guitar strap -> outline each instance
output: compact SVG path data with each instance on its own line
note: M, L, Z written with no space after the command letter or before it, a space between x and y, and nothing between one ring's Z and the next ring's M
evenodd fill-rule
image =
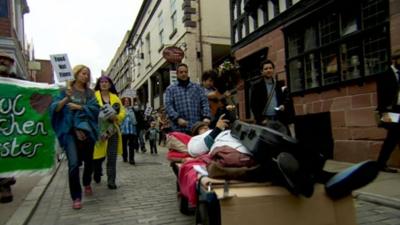
M275 94L276 83L274 79L273 80L273 85L271 90L269 94L268 92L268 98L265 106L263 111L263 115L265 115L265 113L266 113L271 102L272 98Z

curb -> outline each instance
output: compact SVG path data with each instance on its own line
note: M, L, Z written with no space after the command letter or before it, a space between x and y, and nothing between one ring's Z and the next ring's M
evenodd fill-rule
M57 173L60 167L64 160L61 160L55 168L53 172L48 175L43 177L34 188L30 191L26 197L23 202L13 214L10 218L5 225L24 225L28 222L39 203L45 192L50 184Z
M392 198L387 197L382 195L369 193L363 192L355 192L354 198L364 201L377 204L388 207L396 209L400 209L400 200Z

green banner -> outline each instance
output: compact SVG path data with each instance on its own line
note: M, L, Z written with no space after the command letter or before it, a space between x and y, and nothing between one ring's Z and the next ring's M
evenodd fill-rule
M54 165L55 147L55 141L56 137L51 125L48 110L49 105L54 97L59 93L58 87L54 85L41 84L32 82L6 78L0 78L0 175L17 175L21 173L37 172L49 169Z

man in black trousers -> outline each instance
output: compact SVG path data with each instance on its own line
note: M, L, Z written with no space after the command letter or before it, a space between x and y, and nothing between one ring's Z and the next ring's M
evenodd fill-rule
M377 161L380 167L380 171L395 173L398 171L387 166L387 162L391 154L400 140L400 124L398 120L396 121L391 120L388 113L400 113L400 49L398 49L393 52L392 57L392 64L386 73L382 74L377 81L377 95L378 105L377 109L379 113L381 120L380 126L384 127L387 131L387 135L385 139L378 157Z
M267 59L260 64L261 79L258 80L253 83L252 86L250 101L250 106L257 124L264 126L267 125L268 121L279 121L287 127L289 122L292 123L288 120L290 117L294 117L294 112L293 103L291 100L289 93L284 94L282 90L283 82L278 82L275 78L275 66L272 61Z

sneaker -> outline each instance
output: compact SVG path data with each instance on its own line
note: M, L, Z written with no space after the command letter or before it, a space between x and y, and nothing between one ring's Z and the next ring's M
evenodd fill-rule
M300 194L306 197L311 197L313 193L314 189L312 180L301 171L299 163L291 153L283 152L278 155L278 157L274 160L277 164L278 169L283 177L284 186L293 194L298 195Z
M338 173L330 179L328 181L325 185L325 188L327 195L334 199L338 199L346 196L351 194L352 191L362 187L370 183L377 177L379 173L379 169L378 165L376 161L369 160L354 165Z
M386 167L384 167L380 169L382 172L392 173L396 173L399 172L395 169L385 166Z
M78 199L73 200L72 208L75 209L81 209L82 207L81 199L78 198Z
M93 191L90 185L84 187L84 192L86 196L90 196L93 195Z

